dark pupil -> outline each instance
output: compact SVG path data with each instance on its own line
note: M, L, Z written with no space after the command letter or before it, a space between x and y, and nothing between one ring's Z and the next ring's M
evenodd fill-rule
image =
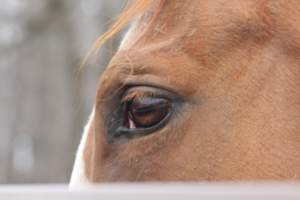
M169 111L170 107L170 103L167 99L151 97L145 97L141 98L137 98L132 100L128 106L128 110L127 110L129 117L134 123L137 128L145 128L150 127L155 125L165 118Z

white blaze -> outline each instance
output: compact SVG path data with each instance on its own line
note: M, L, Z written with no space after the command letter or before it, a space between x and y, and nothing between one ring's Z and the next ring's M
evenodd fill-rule
M86 176L85 171L85 165L83 157L84 149L88 135L89 130L91 126L92 120L94 116L95 109L93 109L87 124L84 129L84 132L79 145L75 159L75 163L74 164L72 173L69 186L71 188L73 188L85 186L92 184L93 183L89 182ZM126 44L127 44L131 42L132 31L135 27L134 23L126 34L121 43L119 49L125 48Z
M74 164L69 186L72 188L79 186L89 185L90 183L87 178L85 172L85 165L83 157L84 149L87 139L89 130L91 126L93 118L94 118L95 109L94 108L90 116L87 124L84 129L84 132L79 145L75 159L75 163Z

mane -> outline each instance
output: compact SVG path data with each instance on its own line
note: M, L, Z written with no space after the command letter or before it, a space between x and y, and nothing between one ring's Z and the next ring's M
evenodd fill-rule
M119 15L117 19L110 27L106 32L96 39L91 48L83 60L81 66L84 66L90 58L94 55L96 55L101 46L108 40L112 38L113 36L119 32L131 21L136 17L144 13L149 6L153 3L153 0L135 0L128 6L126 6L125 10ZM159 0L162 1L164 0Z

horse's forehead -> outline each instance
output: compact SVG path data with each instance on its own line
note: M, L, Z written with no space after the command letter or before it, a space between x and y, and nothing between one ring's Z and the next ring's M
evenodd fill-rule
M300 5L298 1L294 0L242 0L176 0L172 1L165 1L162 7L157 3L146 15L136 22L134 27L123 44L106 73L111 76L115 71L118 75L121 69L126 68L122 71L131 71L132 66L139 66L143 69L141 73L149 73L168 78L170 82L185 91L191 88L194 92L202 90L199 85L193 83L194 78L186 79L185 77L195 74L197 79L204 81L208 81L218 72L222 76L226 74L219 66L237 66L242 64L248 62L250 57L256 56L256 59L251 59L252 62L257 62L265 56L271 57L279 63L285 62L284 56L290 57L299 58L300 40ZM183 81L178 81L178 77L182 77ZM182 76L176 76L178 72ZM241 59L234 59L237 57Z
M236 0L218 0L214 1L206 0L190 0L186 1L180 0L173 1L166 1L162 7L154 6L149 15L147 15L139 21L134 31L137 37L130 38L134 40L139 38L137 43L129 43L128 48L133 48L133 44L138 46L156 42L165 41L173 39L174 43L189 41L193 41L192 44L197 44L197 39L201 39L202 45L206 42L211 44L215 42L220 42L232 39L236 41L252 38L265 41L267 36L280 35L286 39L293 40L295 36L299 35L300 28L300 5L298 1L294 0L289 1L279 0L246 0L242 1ZM155 15L155 8L159 12Z

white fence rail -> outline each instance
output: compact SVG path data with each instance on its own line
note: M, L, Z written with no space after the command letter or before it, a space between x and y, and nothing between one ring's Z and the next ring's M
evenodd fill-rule
M4 186L0 187L0 199L3 200L168 200L166 199L175 200L230 200L253 200L296 200L300 199L300 184L293 183L287 184L267 183L269 184L255 183L243 184L225 183L209 184L205 183L201 184L195 184L120 184L102 185L71 190L69 190L67 186L61 185L43 185L21 186Z

